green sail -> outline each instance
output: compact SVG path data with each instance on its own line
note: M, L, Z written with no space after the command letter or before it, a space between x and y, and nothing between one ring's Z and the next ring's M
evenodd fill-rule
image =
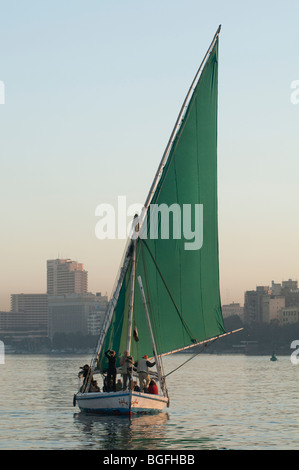
M139 341L132 337L130 352L136 360L145 354L152 356L153 351L137 278L141 276L158 353L162 354L188 346L224 333L224 328L221 307L219 282L217 192L217 106L218 84L218 37L206 62L170 151L158 184L151 200L151 207L155 209L163 204L169 208L174 207L180 211L180 238L178 231L178 218L174 224L171 211L168 225L169 237L164 239L165 218L154 219L159 223L155 228L150 209L146 215L146 224L142 225L140 236L136 243L136 272L133 317L133 327L137 328ZM120 333L113 336L112 331L121 327L116 323L122 323L121 314L126 325L128 314L127 292L130 288L129 278L130 268L119 299L104 347L116 350L121 355L125 346L124 340L120 342ZM197 229L195 213L199 216L201 209L203 214L200 220L201 237L197 232L197 238L191 239L189 235ZM184 233L184 220L191 214L189 228L190 232Z

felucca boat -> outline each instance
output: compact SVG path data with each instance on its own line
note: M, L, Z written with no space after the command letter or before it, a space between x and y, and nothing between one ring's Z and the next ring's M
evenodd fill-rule
M219 27L195 76L181 109L151 187L142 212L133 222L132 236L128 240L121 267L108 307L103 326L87 377L74 396L74 402L82 411L100 413L116 413L127 414L160 412L170 404L162 361L163 356L208 343L229 333L225 332L221 308L219 282L218 251L217 184L217 116ZM104 376L107 365L106 350L114 350L117 358L117 366L126 349L135 361L148 354L155 362L156 372L149 372L159 386L158 395L128 389L108 392L89 392L91 381L97 372Z

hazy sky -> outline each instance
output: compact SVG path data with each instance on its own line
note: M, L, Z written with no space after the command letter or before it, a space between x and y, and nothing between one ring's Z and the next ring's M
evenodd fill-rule
M65 1L9 0L0 2L0 80L5 84L5 104L0 105L0 144L1 166L0 176L1 256L0 309L9 309L11 293L46 292L46 259L68 257L83 263L89 274L89 290L110 294L125 244L124 240L98 240L95 235L95 208L102 203L116 204L118 195L126 196L128 204L144 202L186 92L219 24L222 24L219 53L219 229L221 294L223 303L234 301L243 303L245 290L290 278L297 279L299 274L299 132L299 105L291 102L291 83L299 79L299 1L241 1L161 0L109 0Z

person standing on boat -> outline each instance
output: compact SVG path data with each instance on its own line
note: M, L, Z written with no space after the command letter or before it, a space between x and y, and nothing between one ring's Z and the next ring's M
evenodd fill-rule
M123 386L122 385L123 390L125 390L127 386L127 364L128 350L124 351L124 355L120 358L121 374L122 374Z
M134 360L132 356L129 356L129 352L126 350L120 360L120 364L122 368L121 372L123 379L123 390L126 390L127 386L127 382L129 378L129 387L130 387L132 379L133 368L134 364Z
M109 362L107 374L107 381L108 391L116 391L116 360L115 351L113 350L109 350L105 352L105 356L107 357Z
M149 361L148 360L148 355L144 355L142 359L138 360L135 364L136 368L137 366L137 371L139 379L140 387L141 391L146 391L149 385L150 381L150 379L148 367L152 367L156 364Z

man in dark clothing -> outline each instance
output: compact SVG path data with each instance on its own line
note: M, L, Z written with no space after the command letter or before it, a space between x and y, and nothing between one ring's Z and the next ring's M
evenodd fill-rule
M93 376L90 377L90 366L87 364L83 365L85 366L80 367L81 370L78 375L80 377L84 376L82 377L84 378L82 388L81 386L81 391L85 391L87 392L90 390L85 390L86 386L89 381L90 384L92 379L93 381Z
M116 391L116 360L115 351L111 350L109 350L105 352L105 356L106 356L109 362L107 373L107 383L108 391Z

